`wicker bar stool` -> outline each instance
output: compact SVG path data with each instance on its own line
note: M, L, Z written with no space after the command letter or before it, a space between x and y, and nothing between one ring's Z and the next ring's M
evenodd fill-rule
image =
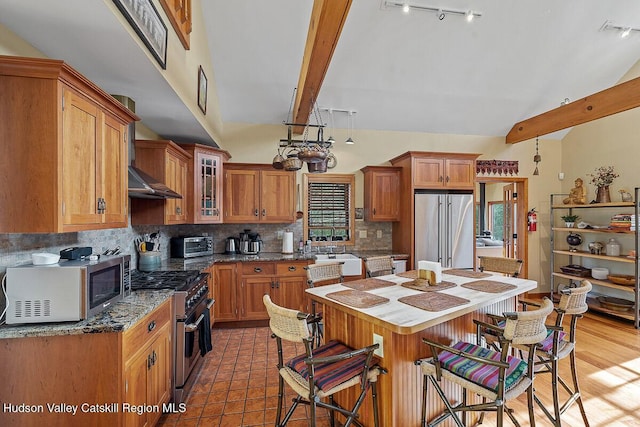
M318 263L309 265L304 267L307 273L307 284L311 289L317 285L343 283L343 262L336 262L334 263ZM323 334L322 313L317 311L316 302L312 300L311 304L312 312L308 321L314 338L313 342L316 347L321 345Z
M502 273L514 277L518 277L521 271L523 263L521 259L502 257L478 256L480 263L479 270L483 272L488 271Z
M529 410L529 425L535 426L533 406L534 353L537 346L547 335L545 320L553 310L553 303L546 297L540 308L534 311L522 311L505 314L506 321L503 328L484 322L474 321L484 329L492 331L500 342L500 351L461 341L452 346L447 346L425 338L422 339L431 349L432 357L417 361L421 368L423 376L422 426L434 426L451 416L458 427L466 426L466 412L471 411L496 411L497 427L502 427L505 412L516 426L520 425L505 404L526 391ZM427 394L429 381L446 406L446 411L428 424L426 418ZM463 388L463 395L461 403L455 406L450 403L439 383L442 378ZM524 360L510 355L511 349L515 345L526 346L530 351L528 359ZM471 391L483 398L482 403L467 404L466 391ZM457 415L462 412L462 419Z
M386 371L377 365L379 359L373 354L380 344L373 345L359 349L353 349L340 342L333 340L317 348L312 348L313 337L309 333L307 319L310 315L275 305L267 293L262 298L269 315L272 337L277 340L279 380L278 403L275 423L276 427L284 427L299 404L310 404L310 426L315 427L317 408L325 408L330 410L331 427L335 426L335 411L345 416L344 427L352 425L363 426L358 420L358 412L369 390L372 394L374 425L379 427L379 421L376 384L378 376ZM348 409L342 407L334 401L333 396L336 392L357 386L360 392L352 408ZM305 352L294 357L285 363L283 352L285 348L292 349L290 345L284 346L283 341L304 344ZM284 403L284 385L285 381L297 394L283 419L281 420Z
M393 258L390 256L378 256L374 257L369 257L364 259L365 268L367 277L375 277L383 275L393 274L395 270L393 263Z
M571 287L560 290L561 297L555 308L556 314L556 320L553 326L548 327L549 331L546 338L540 347L536 349L536 374L550 374L551 378L553 405L553 414L543 404L539 398L535 395L535 401L555 426L561 426L561 416L574 402L578 404L585 426L589 427L589 423L581 397L578 381L575 356L576 340L576 330L577 322L588 309L586 298L588 293L593 287L588 280L582 280L578 287ZM558 373L559 361L569 357L572 381L571 387ZM568 395L566 401L561 405L559 400L558 383L562 386ZM521 301L522 306L539 306L539 304L528 301ZM565 326L565 318L569 319Z

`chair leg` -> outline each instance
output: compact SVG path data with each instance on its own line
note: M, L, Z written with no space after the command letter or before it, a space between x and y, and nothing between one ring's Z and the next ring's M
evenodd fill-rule
M423 387L422 398L421 419L421 427L426 427L426 416L427 394L427 389L428 387L427 376L423 376Z
M574 395L577 395L577 401L584 423L586 427L589 427L589 423L582 400L578 382L576 366L575 351L575 347L570 354L570 360L571 372L573 381L574 389Z
M446 418L446 417L451 416L458 427L465 427L465 425L461 422L460 418L456 415L454 410L443 391L439 386L436 379L432 375L427 375L428 378L434 387L434 388L445 405L449 414L440 415L433 424L437 424Z
M551 361L551 376L552 394L554 409L554 415L553 424L558 427L562 426L561 425L560 414L560 406L558 388L558 359L554 357Z
M531 427L535 427L534 403L534 387L533 382L529 387L527 391L528 412L529 418L529 422Z
M330 419L330 427L335 427L335 411L331 410L329 411ZM335 402L332 394L331 396L329 396L330 405L333 406L335 406Z
M278 401L278 405L277 409L275 426L280 427L280 422L282 414L283 403L284 397L284 382L283 378L279 375L279 380Z
M379 417L378 408L377 395L377 391L376 382L373 382L371 386L372 388L373 414L374 412L374 425L375 427L379 427Z

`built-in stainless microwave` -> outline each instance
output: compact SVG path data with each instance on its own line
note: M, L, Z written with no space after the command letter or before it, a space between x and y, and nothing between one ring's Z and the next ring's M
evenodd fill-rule
M130 280L130 255L103 257L96 261L82 260L59 261L59 263L48 265L37 265L29 264L7 268L6 274L7 324L77 321L92 317L129 294L131 289Z

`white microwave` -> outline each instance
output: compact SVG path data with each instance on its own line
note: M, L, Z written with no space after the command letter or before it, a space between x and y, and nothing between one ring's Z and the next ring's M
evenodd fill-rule
M7 324L59 322L84 320L101 312L130 293L130 255L121 256L103 257L98 261L80 260L64 261L50 265L36 265L30 264L7 268L6 272Z

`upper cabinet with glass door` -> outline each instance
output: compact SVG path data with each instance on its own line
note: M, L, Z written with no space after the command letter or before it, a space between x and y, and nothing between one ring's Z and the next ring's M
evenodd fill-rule
M195 224L216 223L221 223L223 218L223 199L222 195L223 189L222 177L223 173L223 163L231 157L228 152L212 147L194 143L180 143L181 147L193 156L192 161L188 164L187 177L188 175L187 197L191 204L188 214L187 222Z

